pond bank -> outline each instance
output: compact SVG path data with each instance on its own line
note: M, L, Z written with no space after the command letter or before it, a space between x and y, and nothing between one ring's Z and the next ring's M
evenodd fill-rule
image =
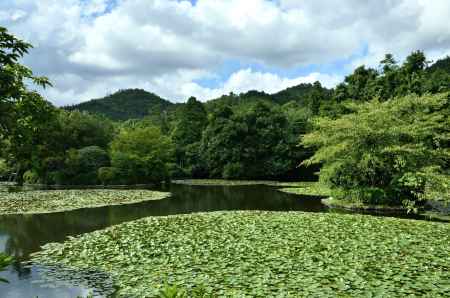
M236 180L214 179L186 179L182 180L174 180L170 182L174 184L179 184L197 186L247 186L258 185L275 186L294 187L299 186L306 182L284 182L267 180Z
M334 296L360 296L377 295L395 297L414 295L445 296L449 294L448 283L450 276L449 264L450 238L450 225L430 222L356 215L324 213L243 211L239 212L219 212L161 217L149 217L72 238L65 242L45 245L44 250L34 255L34 262L46 264L59 264L73 269L96 270L110 274L119 290L119 297L154 297L165 284L175 284L189 291L196 287L203 287L210 293L220 296L313 296L317 295Z

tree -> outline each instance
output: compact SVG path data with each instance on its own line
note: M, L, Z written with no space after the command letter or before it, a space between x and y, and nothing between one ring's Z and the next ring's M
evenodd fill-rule
M202 103L198 101L194 97L190 97L180 113L180 118L172 134L172 138L176 146L176 160L180 168L186 169L189 175L192 175L192 168L199 167L195 160L187 157L189 151L189 157L191 157L196 154L192 151L200 147L196 144L201 140L203 131L207 123L207 113Z
M421 97L413 95L382 102L376 100L353 106L355 113L345 115L338 119L320 118L314 122L315 130L303 137L302 145L318 149L306 164L323 163L320 172L320 179L334 190L334 196L341 199L361 201L368 204L385 204L398 205L402 202L411 206L425 198L430 199L443 198L450 200L448 191L450 178L448 170L450 158L450 96L448 92L436 95L426 95Z
M86 112L81 112L76 110L71 112L60 110L58 116L58 120L60 128L60 135L55 137L61 138L59 142L63 145L63 149L66 150L73 148L77 149L90 146L96 146L107 149L108 144L112 141L115 131L114 124L107 118Z
M211 177L232 178L250 178L254 179L269 178L274 178L282 176L294 168L300 162L294 158L294 152L299 149L295 147L296 141L291 144L289 123L285 115L280 109L261 102L257 102L245 108L234 111L229 107L225 106L219 109L212 114L202 140L202 155L205 160Z
M425 54L421 51L414 51L407 57L402 67L407 74L418 73L424 71L428 64Z
M28 91L25 81L29 80L42 87L50 86L50 83L46 77L35 77L30 69L18 63L18 60L27 54L32 45L23 41L8 33L6 28L0 26L0 115L0 133L5 134L9 132L12 126L14 126L16 120L15 103L28 100L29 98L36 99L36 93Z
M0 135L7 139L10 145L10 154L12 155L17 166L17 174L18 184L22 183L22 175L30 165L31 163L36 162L46 153L45 144L49 141L46 137L46 133L53 124L53 120L55 117L55 109L36 92L28 90L26 81L30 81L41 87L45 87L51 85L47 78L34 76L31 70L18 62L28 51L32 46L8 33L6 28L0 26Z
M374 96L375 88L375 80L378 75L377 71L371 68L367 68L363 65L364 66L357 67L352 74L346 77L344 81L345 85L345 92L348 97L354 100L368 100Z
M93 185L98 184L97 173L100 168L109 166L110 162L108 154L105 150L97 146L89 146L79 149L69 149L66 154L63 166L62 168L56 171L50 172L50 176L49 183L75 185Z
M133 184L155 182L159 182L169 179L173 160L174 147L170 139L162 134L158 127L138 127L136 128L122 128L111 144L110 148L111 156L111 164L117 174L118 181L125 184Z

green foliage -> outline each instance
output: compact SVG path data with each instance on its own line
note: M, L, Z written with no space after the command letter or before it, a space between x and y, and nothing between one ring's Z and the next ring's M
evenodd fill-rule
M117 181L117 172L116 168L110 167L102 167L98 169L98 180L104 185L109 185L114 184L115 181Z
M162 135L160 129L155 127L138 127L136 128L122 128L111 144L111 164L115 169L118 182L125 184L135 184L156 182L157 183L169 179L169 172L173 162L174 148L172 141L166 136Z
M32 45L25 42L8 33L6 28L0 26L0 79L1 83L0 88L0 119L3 119L0 123L0 134L7 133L15 126L15 123L18 119L16 115L16 103L25 102L36 97L36 93L27 90L25 81L28 80L40 86L44 87L50 85L49 81L43 77L38 77L34 76L31 70L17 62L28 52Z
M352 74L346 77L344 82L335 88L333 97L338 101L349 99L361 101L362 100L366 101L375 98L382 100L387 100L395 97L404 96L411 93L419 94L444 92L450 90L450 72L447 66L448 62L448 58L440 60L433 65L429 67L424 53L420 51L415 51L410 54L401 66L398 65L392 54L387 54L384 59L380 62L380 71L363 66L357 67Z
M49 213L67 211L84 208L91 208L104 206L130 204L135 203L152 200L159 200L168 197L168 193L144 190L99 190L93 189L91 190L62 190L40 191L31 191L4 193L1 198L2 202L0 206L0 214L30 214Z
M304 136L302 145L317 148L316 153L306 163L323 163L320 173L320 180L333 189L333 195L340 199L360 201L367 204L387 204L398 205L403 203L414 207L414 203L423 199L449 199L449 188L448 163L450 159L450 142L449 93L444 93L439 95L411 96L395 99L382 103L376 100L358 105L353 105L354 113L345 115L338 119L320 118L315 121L315 131Z
M398 64L393 55L387 54L377 69L360 66L333 90L325 89L319 82L294 86L273 94L252 90L238 95L231 93L203 104L192 97L184 104L173 104L151 93L138 89L121 90L104 98L94 100L60 110L51 105L35 92L28 91L24 82L28 80L44 86L49 85L47 79L33 76L32 71L17 62L31 46L8 33L5 28L0 28L0 78L2 82L0 89L0 158L7 159L8 173L17 173L17 182L22 183L25 176L29 181L51 184L124 184L145 183L178 178L276 179L297 178L313 181L320 164L312 168L298 167L302 161L312 156L315 147L298 146L298 138L312 130L311 119L317 115L334 119L355 112L354 103L368 101L374 98L389 102L393 97L411 94L433 94L450 90L449 58L442 59L430 66L423 52L412 52L402 64ZM410 192L420 193L422 177L397 178L390 186ZM375 190L354 189L354 198L365 196L368 201L389 201L390 192ZM105 152L101 153L103 162L91 164L90 153L83 150L95 146L105 150L111 145L109 156L113 164L108 163ZM133 148L115 148L117 142L133 144ZM135 131L135 140L125 137L128 131ZM0 176L4 175L4 166L0 165ZM150 129L159 132L136 133ZM429 170L426 175L433 176L436 171ZM122 120L126 122L115 123L108 119ZM437 175L432 181L442 180ZM116 137L118 130L122 135Z
M212 114L202 139L202 154L211 177L243 178L265 178L281 176L298 164L296 142L289 127L289 123L283 112L279 109L260 102L256 103L238 111L234 111L229 107L225 106L217 110Z
M54 243L45 245L42 251L32 256L35 262L47 264L57 264L76 269L93 269L108 273L112 276L118 289L118 297L154 297L160 295L162 290L168 295L176 295L181 291L190 294L197 285L202 285L205 293L219 297L390 297L402 297L415 296L438 297L448 296L448 282L450 278L448 255L450 248L450 225L422 221L354 215L325 213L277 212L217 212L163 217L150 217L114 226L103 230L74 237L64 243ZM171 289L167 290L167 284L174 285Z
M90 101L67 107L64 109L71 111L75 110L84 111L96 114L101 114L113 120L120 120L137 119L142 118L148 115L148 111L156 106L160 106L163 110L170 107L173 104L166 100L152 93L139 89L128 89L126 90L121 90L111 95L99 99L95 99Z
M108 144L112 141L115 131L113 123L106 118L85 112L75 111L69 112L61 110L58 115L58 120L60 129L59 134L55 137L59 138L59 142L63 145L63 149L67 150L72 148L77 149L90 146L97 146L103 148L107 148Z
M0 181L1 179L1 178L5 178L10 174L11 170L7 163L5 159L0 158Z
M178 288L177 286L171 286L167 285L161 290L160 291L158 297L163 298L183 298L188 297L186 291L183 290Z
M57 127L56 119L57 111L37 93L26 89L26 81L31 81L43 87L50 85L46 78L33 76L31 70L19 64L18 60L26 54L31 45L24 42L9 34L4 28L0 28L0 75L2 83L0 89L0 113L1 119L0 136L4 135L7 140L7 147L3 153L7 155L11 164L15 164L14 170L17 174L17 180L20 185L23 181L24 173L29 170L25 178L34 182L46 176L46 160L55 155L55 149L53 133Z
M448 56L444 58L438 60L429 67L428 67L427 71L431 72L440 71L450 73L450 56Z
M18 62L28 51L32 46L8 33L6 28L0 26L0 120L0 138L6 136L9 143L9 152L17 165L17 171L20 184L23 174L33 161L35 162L48 154L46 146L49 141L47 137L49 128L55 116L54 108L37 93L33 91L29 91L27 87L27 82L31 82L39 86L44 87L50 85L49 81L43 77L38 77L34 76L31 70Z
M207 124L207 113L202 103L198 101L192 96L183 107L178 121L171 135L176 147L176 157L177 165L186 172L187 172L188 176L193 176L201 174L202 163L196 157L199 153L199 143L202 137L202 133Z
M98 184L97 173L100 168L109 166L110 164L108 153L103 149L97 146L89 146L79 149L69 149L67 152L63 168L61 172L53 172L54 176L53 177L54 181L49 181L58 184L87 185Z
M27 170L23 175L23 178L24 182L30 184L34 184L39 183L39 175L35 172L31 170Z
M9 256L5 255L5 254L0 252L0 272L5 270L7 266L8 266L13 262L13 258ZM5 279L0 277L0 283L8 283L8 280Z

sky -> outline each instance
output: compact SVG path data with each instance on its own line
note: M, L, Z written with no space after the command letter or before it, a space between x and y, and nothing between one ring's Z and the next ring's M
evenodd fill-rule
M174 102L183 102L192 95L203 101L225 94L257 90L273 93L300 83L311 83L317 80L327 87L333 87L356 67L363 64L376 67L386 53L391 53L401 62L412 50L423 50L431 61L450 55L450 0L203 0L189 1L171 0L0 0L0 25L8 28L10 32L35 45L22 62L32 68L35 74L49 77L55 87L41 91L47 99L58 106L74 104L110 94L120 89L141 88L159 95Z

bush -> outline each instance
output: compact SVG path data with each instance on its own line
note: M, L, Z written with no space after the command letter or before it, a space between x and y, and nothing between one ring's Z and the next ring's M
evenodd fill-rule
M447 171L450 158L450 119L449 114L450 94L445 93L436 95L427 95L420 97L413 95L381 103L376 100L366 103L352 106L354 113L345 115L338 119L321 118L314 120L315 131L304 136L302 145L318 149L312 158L306 161L306 164L323 163L320 173L320 180L334 190L333 196L363 202L367 204L384 204L413 206L423 199L436 199L436 193L442 194L448 201L448 182L450 178Z
M117 179L117 169L113 167L102 167L98 169L98 172L97 176L99 181L104 185L108 185L115 184Z
M66 177L64 172L62 171L52 171L47 174L47 184L53 185L51 184L61 185L66 184Z
M97 175L98 168L105 167L110 165L109 157L106 151L96 146L89 146L77 150L73 149L69 150L65 163L63 184L87 185L98 184Z
M24 173L23 178L24 182L30 184L37 184L39 181L39 175L35 172L31 170L29 170Z
M237 179L241 177L245 174L243 168L243 166L239 163L229 163L225 165L223 170L222 177L225 179Z
M109 165L109 157L106 151L96 146L90 146L79 149L78 152L80 161L80 165L82 169L83 169L87 172L91 172L96 171L101 167Z

